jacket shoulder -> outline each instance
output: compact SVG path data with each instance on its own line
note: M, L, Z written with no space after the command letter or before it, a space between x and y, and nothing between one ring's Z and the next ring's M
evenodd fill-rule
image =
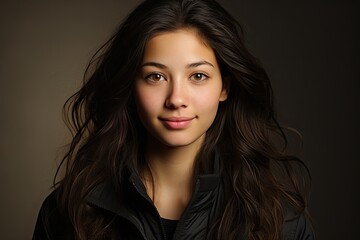
M311 224L309 219L303 214L300 215L291 217L286 219L284 223L283 234L283 240L316 240L312 225Z
M56 196L58 194L58 190L54 190L53 192L49 194L43 202L41 207L39 211L32 239L34 240L60 239L71 239L72 232L72 228L70 223L65 216L61 213L57 203Z

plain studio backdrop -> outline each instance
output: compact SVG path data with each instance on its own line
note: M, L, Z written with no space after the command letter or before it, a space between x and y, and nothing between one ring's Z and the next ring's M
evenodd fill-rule
M359 9L357 1L311 1L219 0L244 26L247 44L253 53L259 58L270 75L275 92L276 109L281 124L294 127L302 133L304 145L300 156L308 164L313 177L310 207L318 239L354 239L358 236L360 191L359 180L360 171L359 162L359 74ZM92 54L113 32L123 17L141 1L11 1L0 1L0 188L0 233L1 239L30 239L41 202L49 192L55 171L66 145L70 140L70 135L62 122L61 108L66 99L81 86L83 72Z

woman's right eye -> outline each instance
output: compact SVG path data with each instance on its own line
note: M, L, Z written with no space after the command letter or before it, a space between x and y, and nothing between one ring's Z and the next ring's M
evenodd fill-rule
M145 79L151 82L157 82L165 80L165 77L162 75L158 73L152 73L154 74L150 74L145 77Z

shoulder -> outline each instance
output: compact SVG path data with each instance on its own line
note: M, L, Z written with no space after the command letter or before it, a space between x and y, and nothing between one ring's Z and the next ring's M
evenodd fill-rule
M58 194L58 190L54 190L46 197L41 206L40 211L39 213L43 214L45 213L54 211L57 207L56 196Z
M285 240L313 240L315 239L315 235L310 220L304 215L306 214L297 215L291 214L287 214L286 218L285 219L283 230L283 235L282 239Z
M64 214L62 214L59 208L57 203L56 196L58 194L58 190L54 190L53 192L49 194L43 202L38 215L33 235L33 240L44 239L69 239L71 226L70 222L67 219Z

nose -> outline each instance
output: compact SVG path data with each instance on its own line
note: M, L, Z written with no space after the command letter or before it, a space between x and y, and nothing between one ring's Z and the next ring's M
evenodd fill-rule
M188 105L188 92L184 83L180 81L172 81L170 85L169 83L169 88L168 95L165 102L165 107L171 109L186 108Z

